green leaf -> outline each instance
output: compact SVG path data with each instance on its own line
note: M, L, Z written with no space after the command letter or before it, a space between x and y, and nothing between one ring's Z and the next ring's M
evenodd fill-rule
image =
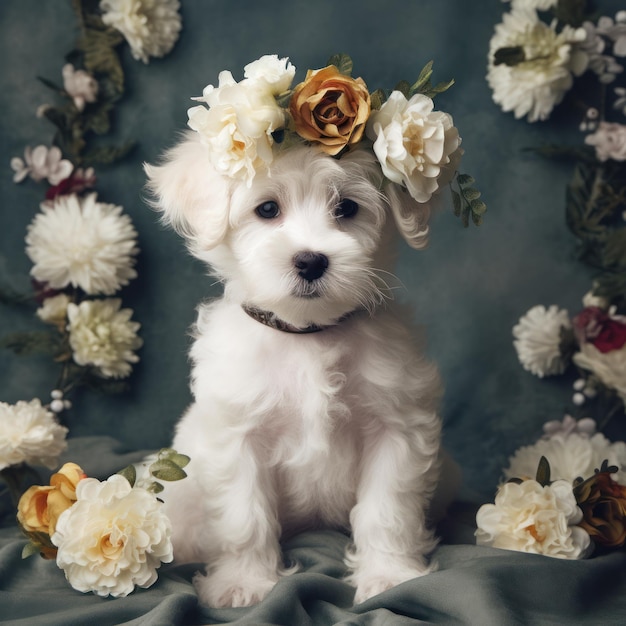
M21 558L24 559L28 558L36 554L39 554L40 550L38 546L33 543L27 543L24 547L21 554Z
M410 84L406 81L402 80L394 87L394 91L398 91L402 93L406 98L407 98L411 97L409 95L411 88Z
M156 478L160 480L171 481L181 480L187 476L186 472L173 462L166 459L160 459L151 465L149 469L150 473Z
M545 486L550 484L550 477L551 471L549 463L546 457L542 456L539 463L536 475L536 480L540 485Z
M149 490L156 494L160 493L164 490L164 486L160 483L156 482L153 482Z
M514 46L512 47L504 47L495 51L493 61L495 65L505 65L509 67L513 67L525 61L526 58L523 46Z
M412 94L417 93L421 93L421 90L426 86L430 84L430 79L432 75L433 71L433 61L431 60L422 69L416 82L410 87L410 91Z
M476 199L480 197L481 196L481 192L475 188L466 188L463 193L466 200L471 202L471 201Z
M77 40L77 46L84 54L85 69L93 74L105 74L113 85L117 94L123 93L124 87L124 73L118 56L114 49L118 45L123 41L122 35L113 29L99 30L92 28L86 28L83 35Z
M455 80L452 79L446 82L441 82L434 86L426 89L421 92L424 95L432 99L437 95L446 91L455 84Z
M461 214L462 206L462 203L460 194L453 190L451 190L454 209L454 213L458 218Z
M626 270L626 228L622 227L607 234L603 251L603 265L605 269Z
M472 176L465 174L459 174L457 177L457 181L460 186L464 186L475 182L475 180Z
M379 110L382 106L386 100L386 96L385 92L381 89L377 89L370 95L371 103L371 110Z
M486 204L480 200L473 200L469 203L473 214L482 215L486 212L487 208Z
M190 457L186 455L179 453L175 450L171 448L162 448L158 453L158 459L164 459L170 461L175 464L179 467L185 467L190 461Z
M53 91L54 91L59 94L64 94L66 93L64 89L55 83L45 78L38 76L37 78L40 82Z
M117 473L125 478L129 483L131 487L134 487L136 480L137 475L135 466L131 464L118 472Z
M46 331L33 331L29 332L20 332L12 333L0 339L0 347L10 349L16 354L21 356L41 353L56 356L62 351L62 340L60 336Z
M327 65L334 65L342 75L351 76L353 68L353 62L350 56L346 54L340 53L341 54L336 54L330 57L328 61Z

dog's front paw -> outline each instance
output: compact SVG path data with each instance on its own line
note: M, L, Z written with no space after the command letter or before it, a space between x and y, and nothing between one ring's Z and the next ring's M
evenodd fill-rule
M194 577L193 582L201 604L215 608L236 607L246 607L261 602L274 586L278 580L278 574L261 575L234 569L220 568L206 575L198 574Z
M366 567L355 571L349 576L348 581L356 587L354 600L354 604L358 604L367 600L372 597L377 595L402 583L425 575L436 569L434 565L428 565L416 562L409 566L405 563L397 563L395 568L393 562L388 562L383 567L375 568Z

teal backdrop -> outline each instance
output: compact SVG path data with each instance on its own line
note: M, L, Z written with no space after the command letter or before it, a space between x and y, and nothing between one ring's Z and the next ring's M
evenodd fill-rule
M462 169L475 177L489 208L483 226L464 229L448 204L433 220L430 248L419 253L402 247L396 271L405 288L396 296L413 303L416 321L427 333L429 354L439 365L447 388L442 408L446 446L462 467L467 487L490 498L507 458L519 445L535 441L544 422L574 410L571 400L573 376L542 381L521 369L512 342L511 328L531 306L556 304L576 313L590 284L591 272L575 259L575 241L565 227L564 190L572 172L568 164L546 161L525 150L545 143L582 142L577 115L559 115L549 122L531 124L504 113L493 103L485 77L489 40L507 5L498 0L316 0L276 1L182 0L183 33L171 55L146 65L133 59L124 46L125 96L115 111L113 141L136 139L137 147L120 164L97 169L99 199L124 206L139 232L138 278L122 291L124 305L133 308L145 343L128 392L114 397L84 391L65 417L71 436L111 435L131 450L167 446L176 420L189 402L188 332L198 301L220 294L201 264L188 256L180 237L162 227L145 201L143 162L154 162L186 126L186 109L208 83L216 83L219 70L230 69L238 80L245 64L269 52L290 57L302 80L306 68L322 67L332 53L347 52L354 60L355 75L363 77L369 88L391 87L401 79L413 80L428 60L435 60L435 80L456 79L454 87L437 98L437 107L452 113L466 152ZM29 181L14 185L9 162L28 146L50 143L53 126L35 116L37 107L53 97L37 76L60 82L63 62L77 35L70 0L1 0L0 5L0 285L28 293L30 262L24 251L24 235L43 198L45 187ZM18 357L4 350L0 355L0 400L10 402L49 397L59 369L45 357ZM0 306L0 333L40 328L29 310ZM604 14L613 15L622 2L603 1Z

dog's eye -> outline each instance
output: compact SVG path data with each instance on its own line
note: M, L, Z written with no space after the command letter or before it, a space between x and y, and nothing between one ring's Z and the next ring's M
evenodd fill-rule
M260 217L264 219L271 219L275 218L280 214L280 210L277 203L274 201L267 201L258 206L255 210L256 214Z
M357 213L359 209L359 205L354 201L350 199L344 199L339 203L335 209L334 214L335 218L350 218L354 217Z

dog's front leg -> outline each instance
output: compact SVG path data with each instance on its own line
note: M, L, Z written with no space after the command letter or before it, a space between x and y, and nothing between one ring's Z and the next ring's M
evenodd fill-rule
M275 490L269 471L259 464L251 447L244 442L234 457L229 454L230 462L219 467L223 482L214 486L211 505L212 510L211 539L216 549L207 567L207 575L198 574L193 580L201 603L214 607L247 606L260 602L272 588L279 578L282 562L279 542L280 528L277 519Z
M437 479L437 458L439 429L435 418L423 420L428 425L415 433L404 433L392 428L382 428L369 435L365 443L357 494L357 502L350 515L354 544L347 556L346 562L352 571L347 580L356 587L355 603L361 602L404 581L426 574L434 568L426 561L426 555L434 549L436 542L433 532L427 526L426 519L427 507Z

